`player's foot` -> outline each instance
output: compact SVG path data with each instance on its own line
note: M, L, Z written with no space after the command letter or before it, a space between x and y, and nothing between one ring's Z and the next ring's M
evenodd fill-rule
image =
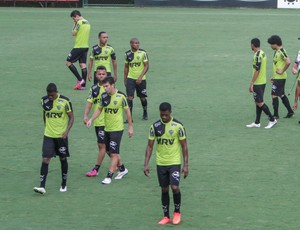
M273 118L277 120L278 118L279 120L279 115L273 115Z
M275 125L277 124L277 120L275 118L274 121L269 121L268 125L264 128L269 129L271 128Z
M148 116L147 112L144 112L143 115L143 120L148 120Z
M117 176L113 179L122 179L127 173L128 175L128 170L126 167L125 170L122 172L118 172Z
M61 186L59 191L62 192L67 192L67 186Z
M252 123L248 125L246 125L246 127L251 128L260 128L261 125L259 124L257 124L253 122L254 123Z
M177 212L174 212L174 214L173 218L172 223L175 225L179 224L181 221L181 213Z
M46 192L45 188L41 187L34 187L33 190L37 193L41 194L45 194Z
M110 184L111 182L111 178L106 178L100 183L105 184Z
M86 83L85 82L83 78L81 81L77 81L77 84L75 85L74 90L80 90L82 86L82 84Z
M283 118L291 118L294 114L294 112L291 112L287 113L287 115Z
M85 174L87 175L85 176L90 177L94 177L98 175L98 171L95 169L93 169Z
M162 218L158 223L158 224L163 225L167 224L171 222L171 219L170 218L165 216L165 217Z
M85 86L81 86L79 89L80 90L86 90L86 87Z

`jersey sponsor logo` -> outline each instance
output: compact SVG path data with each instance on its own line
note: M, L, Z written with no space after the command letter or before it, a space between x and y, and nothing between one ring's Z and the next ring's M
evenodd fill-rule
M175 123L171 123L171 126L176 127L178 125Z
M150 129L150 137L154 137L154 131L152 127Z
M106 108L104 109L105 113L113 114L116 114L117 113L119 109Z
M99 130L98 135L98 137L102 139L103 140L104 140L105 132L103 130Z
M67 148L65 147L61 147L60 146L59 151L61 154L66 154L66 152Z
M180 137L183 137L184 135L184 130L181 128L179 128L178 133Z
M112 141L110 141L110 148L114 150L116 150L117 144L116 142Z
M154 127L159 127L157 126L161 125L161 122L158 122L154 124Z
M164 145L173 145L175 140L176 139L171 139L161 138L157 138L157 144Z
M175 171L172 173L172 177L177 181L179 181L180 175L181 174L177 171Z
M96 55L95 60L102 61L107 61L108 60L108 56L97 56Z
M93 102L94 106L95 104L99 104L100 103L100 99L98 98L96 98Z
M141 66L141 63L135 63L137 62L133 63L129 63L129 66L132 67L137 67Z
M61 113L47 112L46 111L45 116L48 118L62 118L63 113L61 111Z

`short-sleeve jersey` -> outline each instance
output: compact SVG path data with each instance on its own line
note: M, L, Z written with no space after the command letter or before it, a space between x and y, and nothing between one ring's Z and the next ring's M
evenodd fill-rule
M95 112L97 108L98 109L101 97L101 95L105 92L104 87L98 84L91 86L87 100L87 102L92 103L93 111ZM98 126L103 126L105 125L104 118L104 113L101 113L93 122L94 126L100 127Z
M297 78L299 82L300 78L299 74L300 68L300 50L299 50L295 59L295 64L296 62L298 69L297 67L298 73L298 78Z
M259 50L254 54L253 61L253 74L255 71L259 71L259 74L255 82L254 81L254 85L259 85L266 84L266 72L267 62L267 58L264 52L265 51Z
M91 51L90 54L90 58L94 60L94 70L95 72L98 66L102 66L106 67L106 71L109 72L111 72L111 60L116 60L116 55L114 50L112 46L108 45L108 44L102 47L97 44L98 45L93 46Z
M58 138L62 137L67 128L69 121L68 113L73 111L72 110L72 105L70 100L66 97L62 95L58 94L58 96L55 100L51 101L47 96L42 97L41 101L41 105L44 112L45 120L45 128L44 135L48 137L54 138Z
M149 133L149 140L156 140L157 144L156 149L156 164L162 166L177 165L181 164L181 145L180 141L186 139L186 134L184 126L180 122L173 118L172 118L170 122L166 123L160 120L151 125Z
M285 49L283 48L279 48L281 49L276 50L273 57L273 79L285 79L287 78L287 74L286 71L281 75L277 74L276 71L278 69L283 69L286 63L287 62L285 62L288 57L288 56Z
M74 32L76 32L75 39L74 49L75 48L89 48L89 43L90 27L91 27L88 21L84 19L82 19L78 21L74 29Z
M114 131L120 131L124 130L123 113L123 109L127 109L128 105L126 97L123 93L117 90L116 90L115 94L111 95L110 95L106 92L101 95L101 98L99 106L102 110L102 113L104 113L105 127L105 131L111 132Z
M147 62L148 62L148 56L146 51L142 49L140 49L135 52L132 52L132 50L125 52L125 63L129 65L128 78L134 79L138 79L144 68L144 63ZM143 80L145 80L146 79L146 75L144 75L142 79Z

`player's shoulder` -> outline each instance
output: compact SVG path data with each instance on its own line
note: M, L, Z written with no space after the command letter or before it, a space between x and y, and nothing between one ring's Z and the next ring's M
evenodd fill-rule
M174 126L178 126L176 125L180 126L183 126L183 123L182 123L178 120L176 118L172 118L174 119L171 121L171 127L173 125Z
M107 48L113 49L112 45L108 44L106 44Z
M126 52L125 50L125 53L127 56L131 54L133 52L131 50L127 50Z
M127 97L126 94L119 90L117 90L117 94L124 95L122 96Z
M161 121L161 120L158 120L156 121L151 125L155 128L157 128L164 125L163 124Z
M96 50L100 48L98 44L96 44L91 48L94 50Z
M69 98L65 96L60 94L58 100L62 100L70 102L70 99Z
M139 49L138 52L142 52L147 53L147 51L143 49Z

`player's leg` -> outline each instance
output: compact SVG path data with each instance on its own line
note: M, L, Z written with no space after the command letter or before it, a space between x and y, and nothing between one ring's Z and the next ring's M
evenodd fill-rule
M159 184L161 188L161 203L164 217L157 223L163 225L170 223L171 221L169 211L170 199L169 192L169 188L170 180L169 173L167 167L168 166L161 166L157 165L157 173Z
M62 180L60 188L60 192L66 192L67 190L67 186L68 168L68 164L67 157L69 157L68 142L68 137L67 139L57 138L56 140L55 138L56 144L56 154L59 156L61 165L61 176Z
M273 113L274 118L277 119L279 118L279 114L278 111L279 107L278 92L278 80L274 79L272 85L272 89L271 93L272 99Z
M132 118L133 116L133 103L134 95L136 87L136 81L133 79L128 78L126 84L126 92L127 96L128 104L131 114Z
M261 111L262 111L258 105L257 106L258 96L258 87L259 86L255 85L253 87L253 95L254 101L256 105L256 117L255 122L252 123L248 125L245 126L248 128L258 128L260 127L260 123Z
M81 88L79 89L83 90L86 89L87 73L87 68L86 64L88 49L83 49L82 54L79 59L79 63L82 73L82 79L85 81L81 84Z
M38 193L42 194L46 193L45 186L46 188L46 183L48 172L49 164L52 157L55 156L55 144L53 138L48 137L44 136L42 150L42 161L40 171L40 186L38 187L34 187L33 190Z
M143 117L141 117L145 120L148 120L147 105L147 95L146 84L146 80L142 80L141 84L137 85L136 86L137 95L140 99L142 105L143 111Z
M105 139L105 135L104 126L96 126L95 129L97 139L98 151L97 161L96 164L92 170L87 173L86 172L86 176L91 177L97 176L102 163L105 156L106 150Z
M72 64L74 63L78 60L79 60L81 54L79 49L73 48L75 49L72 49L70 53L69 53L67 58L66 63L67 66L77 79L77 82L81 82L82 80L82 79L78 71L77 72L77 68Z
M180 165L174 165L169 167L170 183L173 194L174 208L174 214L172 223L175 224L179 224L181 221L181 214L180 210L181 204L181 193L179 188L180 176Z
M281 79L283 80L280 80L279 94L282 101L282 102L286 108L288 112L286 116L283 118L291 118L294 114L294 113L290 105L289 99L288 98L285 94L285 84L286 80L285 79Z

